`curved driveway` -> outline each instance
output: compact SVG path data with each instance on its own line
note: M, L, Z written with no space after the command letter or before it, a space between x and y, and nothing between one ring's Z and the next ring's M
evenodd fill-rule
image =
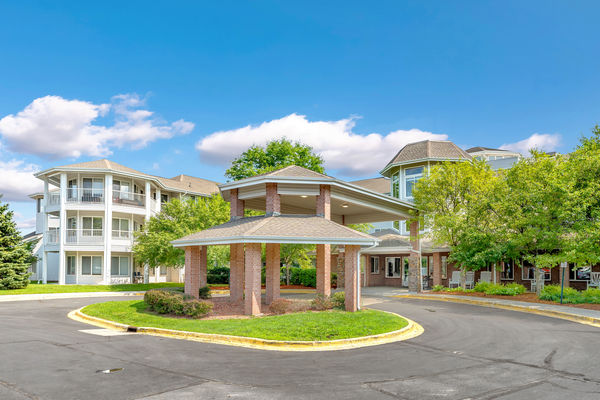
M600 329L567 321L534 315L467 305L408 299L380 299L370 307L396 312L418 322L426 329L424 334L408 341L360 349L326 352L278 352L247 349L140 335L99 336L79 331L95 328L66 318L67 312L87 304L115 299L86 299L9 302L0 304L0 399L203 399L244 398L271 399L474 399L600 399ZM123 369L106 375L98 370Z

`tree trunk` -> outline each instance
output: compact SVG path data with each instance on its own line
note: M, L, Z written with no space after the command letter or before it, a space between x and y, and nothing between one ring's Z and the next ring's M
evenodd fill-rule
M466 288L466 272L467 272L466 268L461 266L461 287L464 291Z
M542 268L536 268L537 275L536 280L536 294L538 297L542 294L541 293L544 283L544 279L545 273Z

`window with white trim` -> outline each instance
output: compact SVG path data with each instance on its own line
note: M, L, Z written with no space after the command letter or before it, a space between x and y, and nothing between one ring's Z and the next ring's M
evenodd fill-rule
M82 236L102 236L102 217L82 217Z
M537 268L534 266L522 266L522 280L535 280L537 277ZM545 268L544 271L544 280L548 282L551 278L551 273L549 268Z
M417 181L422 178L423 174L423 167L417 167L415 168L408 168L404 170L405 192L405 198L413 198L413 192L414 186Z
M505 260L503 263L501 274L501 280L514 280L514 270L515 264L514 260Z
M379 257L370 256L370 264L371 274L379 274Z
M589 281L592 270L591 266L585 266L574 269L576 265L570 262L568 266L569 270L569 281Z
M160 266L160 270L159 272L161 276L163 276L167 275L167 267L165 266Z
M428 257L423 257L425 256L421 257L421 276L427 276L428 274Z
M129 257L123 256L111 256L111 276L129 276Z
M399 172L397 173L392 175L391 184L391 191L392 197L399 198L400 198L400 174Z
M130 238L129 219L113 218L112 221L112 238Z
M442 279L447 279L447 266L448 268L447 256L441 256L441 271Z
M82 256L81 259L82 260L81 273L83 275L102 275L102 256Z
M67 265L66 271L67 275L76 275L76 257L74 256L68 256L66 257Z
M386 257L386 277L389 278L401 278L402 270L401 266L402 264L402 258L400 257Z

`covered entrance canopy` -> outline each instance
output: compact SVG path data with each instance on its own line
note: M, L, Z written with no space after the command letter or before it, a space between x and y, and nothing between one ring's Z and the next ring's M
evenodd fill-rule
M230 245L230 298L232 302L244 302L245 314L260 314L261 298L261 244L266 243L266 305L279 297L280 269L280 244L317 244L317 293L328 296L331 289L331 266L330 245L343 245L345 249L344 276L346 308L350 312L358 309L358 258L361 247L372 247L378 243L378 239L345 226L347 224L385 221L409 218L413 207L408 203L296 166L291 166L265 174L222 185L220 189L224 198L231 203L231 221L187 236L172 242L175 247L185 248L186 255L185 276L185 293L197 297L199 288L206 285L206 247L212 245ZM244 208L264 211L265 215L254 217L244 217ZM419 263L418 246L415 243L415 271ZM410 230L417 236L418 224L413 223Z

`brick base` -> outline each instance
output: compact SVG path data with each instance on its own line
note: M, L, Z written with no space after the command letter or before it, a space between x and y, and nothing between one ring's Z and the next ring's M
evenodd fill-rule
M316 247L316 293L326 296L331 296L331 252L329 244L318 244Z
M266 243L266 266L265 270L266 276L266 304L270 304L275 300L277 300L280 296L280 245L273 243Z
M246 315L257 315L261 313L261 243L247 243L245 246L245 288L244 292L245 296L244 301L244 310Z

